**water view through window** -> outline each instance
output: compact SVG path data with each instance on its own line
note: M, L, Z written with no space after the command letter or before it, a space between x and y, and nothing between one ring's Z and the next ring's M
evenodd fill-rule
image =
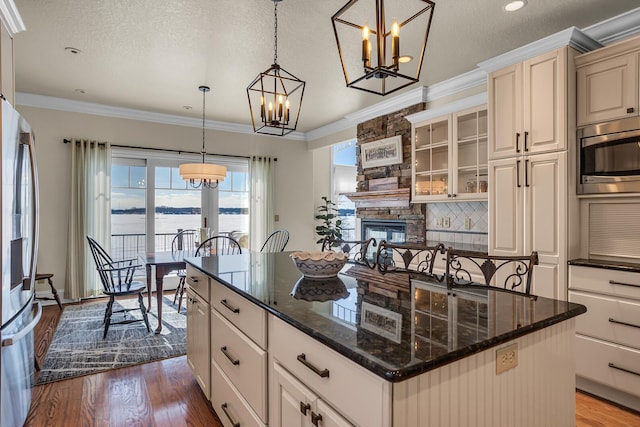
M179 176L179 167L155 165L151 167L142 159L114 159L112 170L111 251L117 258L129 258L147 250L146 221L153 220L154 240L153 250L160 251L171 250L172 237L181 229L199 229L203 223L203 211L208 220L207 226L212 227L213 233L233 236L242 244L248 245L249 216L248 207L248 170L230 170L217 190L208 190L207 197L203 197L202 189L193 189ZM147 191L152 192L155 213L151 219L147 217ZM153 173L154 188L147 188L146 173Z

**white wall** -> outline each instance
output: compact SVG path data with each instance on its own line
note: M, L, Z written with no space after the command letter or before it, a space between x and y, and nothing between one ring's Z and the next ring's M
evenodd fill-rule
M63 290L66 277L67 238L70 186L70 149L62 142L66 138L83 138L109 142L113 144L172 149L200 152L203 129L65 112L29 107L18 106L18 110L27 120L35 131L40 191L40 235L38 271L53 273L55 287ZM305 142L261 135L248 135L206 130L206 148L208 153L244 156L255 155L277 157L275 174L276 188L275 213L279 215L279 221L274 226L289 230L291 238L287 249L314 250L314 208L317 203L314 192L310 191L320 181L329 181L329 167L315 161ZM43 284L39 284L37 290L48 290ZM316 173L315 167L326 169Z

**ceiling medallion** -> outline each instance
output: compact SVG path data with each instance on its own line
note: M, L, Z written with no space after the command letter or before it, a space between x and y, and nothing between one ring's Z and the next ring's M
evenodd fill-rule
M393 1L375 0L350 0L331 17L339 55L347 87L353 88L380 95L387 95L419 81L420 74L435 6L435 2L428 0L397 0Z
M277 63L277 47L278 43L277 32L278 28L277 13L277 7L280 0L269 0L274 2L274 62L266 71L260 73L247 88L247 93L254 132L264 134L282 136L296 130L306 83L288 72Z
M226 176L226 167L205 162L206 151L205 150L205 95L211 88L203 85L198 88L203 94L202 123L202 147L201 151L202 159L202 163L194 163L180 164L179 169L180 175L184 180L188 180L191 187L196 188L204 187L205 188L216 188L219 182L223 181Z

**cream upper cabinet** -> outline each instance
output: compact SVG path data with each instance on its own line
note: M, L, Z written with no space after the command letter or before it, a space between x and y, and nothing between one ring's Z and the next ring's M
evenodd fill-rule
M491 73L488 78L489 114L489 159L496 159L516 156L522 154L548 152L567 149L568 91L567 76L570 71L568 61L570 48L561 48Z
M483 200L487 198L488 183L487 168L487 113L486 106L482 105L431 119L414 122L412 128L412 176L413 180L412 191L412 202L464 200Z
M630 40L593 51L576 57L577 85L577 124L580 126L633 116L637 116L639 112L639 84L638 63L640 59L640 38L636 38Z

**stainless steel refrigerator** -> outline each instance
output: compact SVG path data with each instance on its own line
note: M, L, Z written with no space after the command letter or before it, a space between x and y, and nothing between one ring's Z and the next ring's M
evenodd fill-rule
M34 343L33 330L42 313L40 303L35 303L34 282L36 267L38 243L38 191L34 139L30 126L6 100L2 99L1 107L2 154L0 168L2 179L0 206L2 211L1 245L2 277L0 342L1 346L0 367L1 372L0 407L1 427L22 427L30 408L34 373Z

